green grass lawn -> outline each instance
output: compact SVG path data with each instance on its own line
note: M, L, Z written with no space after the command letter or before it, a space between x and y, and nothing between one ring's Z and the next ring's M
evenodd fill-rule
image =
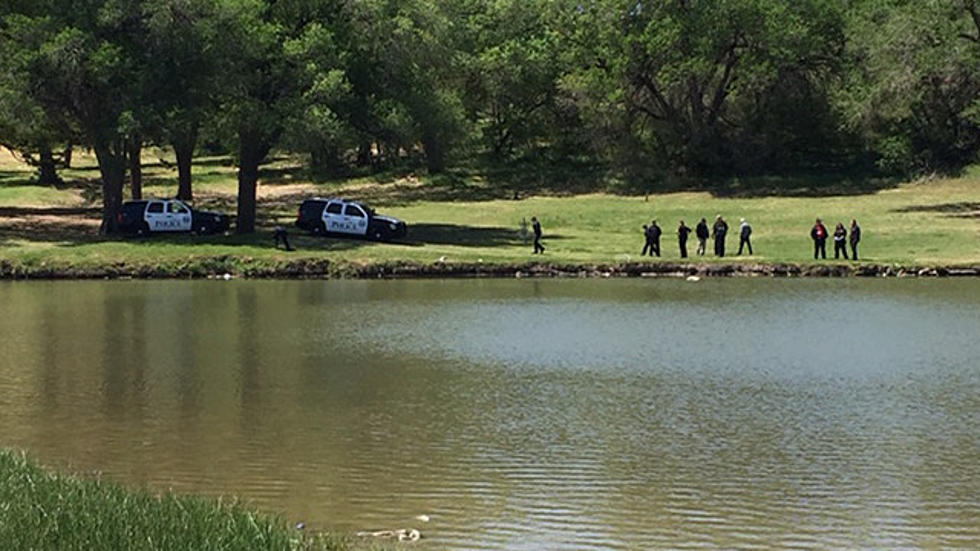
M296 530L280 518L261 514L239 504L194 497L182 497L166 494L158 496L143 490L128 490L114 484L95 479L56 475L41 469L21 455L0 450L0 541L4 549L44 551L142 550L312 551L344 550L352 548L353 540Z
M729 252L737 251L739 218L744 217L752 224L755 256L725 257L724 261L812 263L809 229L819 215L832 232L834 224L857 218L863 230L862 262L881 264L966 264L980 262L980 171L976 168L957 178L940 178L906 183L863 185L826 178L775 193L761 178L729 185L720 193L681 191L643 195L619 193L615 186L595 181L591 187L610 190L602 193L569 193L561 190L589 188L581 182L568 183L568 174L551 183L547 174L514 174L459 170L433 178L408 172L326 181L311 180L296 159L282 158L264 167L259 190L259 233L248 236L157 236L147 239L103 239L97 236L98 218L97 171L91 156L77 155L78 164L64 175L68 183L58 189L30 185L30 169L9 160L0 162L0 259L16 265L97 266L115 262L130 265L178 265L208 257L226 257L265 264L307 258L357 264L390 261L434 262L444 257L447 262L514 263L538 259L560 263L619 263L638 260L643 241L641 226L655 217L664 231L662 260L679 260L675 231L680 218L693 227L701 217L725 216L731 227L727 244ZM272 248L271 228L276 224L291 225L303 197L337 195L365 200L382 212L407 220L411 231L406 243L384 244L358 240L311 237L291 232L296 252L288 253ZM234 213L236 186L235 169L225 158L202 159L194 166L196 205ZM156 161L168 153L154 150L145 155L145 196L171 197L176 191L176 169ZM520 221L536 215L543 224L547 254L536 258L519 236ZM688 249L693 252L697 244L692 235ZM718 262L710 254L699 261Z

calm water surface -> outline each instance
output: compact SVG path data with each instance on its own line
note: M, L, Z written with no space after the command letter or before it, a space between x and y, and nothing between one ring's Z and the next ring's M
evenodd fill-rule
M233 495L316 528L347 531L418 527L426 537L419 549L649 549L980 548L980 280L768 280L650 281L100 282L0 283L0 446L26 449L42 463L64 469L96 472L131 485L213 495Z

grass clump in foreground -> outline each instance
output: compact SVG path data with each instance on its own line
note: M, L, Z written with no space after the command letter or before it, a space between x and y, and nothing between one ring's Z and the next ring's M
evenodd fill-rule
M0 540L4 549L68 551L113 550L273 550L320 551L349 549L352 543L341 538L320 534L306 534L288 526L282 519L257 513L241 505L197 497L183 497L166 494L158 496L144 490L129 490L105 481L52 474L38 467L21 454L0 450Z

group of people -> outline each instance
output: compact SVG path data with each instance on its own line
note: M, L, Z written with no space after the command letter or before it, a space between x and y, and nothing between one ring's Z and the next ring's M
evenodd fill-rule
M706 253L707 240L713 237L715 256L725 257L725 241L729 228L728 224L721 215L717 215L716 219L710 230L705 218L701 219L693 231L698 241L697 255L702 256ZM661 252L660 243L662 232L656 220L652 220L650 225L643 225L643 232L646 241L640 256L650 255L659 257ZM740 222L740 239L738 256L747 248L749 255L753 254L751 239L752 227L743 217ZM681 258L688 258L687 243L688 237L692 230L681 219L677 231L678 242Z
M712 237L714 244L714 254L719 257L725 257L725 242L729 227L727 223L719 213L710 229L705 218L702 218L693 230L681 220L677 229L678 244L681 258L688 258L687 242L689 234L693 231L698 241L696 255L703 256L706 251L707 240ZM861 229L856 220L852 219L849 233L842 223L838 223L833 233L834 245L834 258L839 259L841 255L846 259L858 260L858 245L861 239ZM642 226L645 240L641 256L661 256L661 238L663 233L655 218L650 224ZM822 258L826 260L826 242L830 234L819 217L809 233L814 242L814 259ZM741 255L746 248L749 255L754 254L751 242L752 228L745 218L740 218L739 247L737 254ZM541 225L536 217L531 217L534 240L534 254L543 254L545 249L541 242L542 232ZM526 222L522 221L522 234L526 234ZM849 242L852 256L848 256L847 246Z
M843 223L838 222L833 233L834 245L834 258L839 259L841 255L848 260L847 244L849 243L851 248L851 260L858 260L858 245L861 239L861 229L856 220L852 219L849 233ZM817 218L815 224L812 228L810 234L811 238L814 242L814 259L826 259L826 242L830 234L820 218Z

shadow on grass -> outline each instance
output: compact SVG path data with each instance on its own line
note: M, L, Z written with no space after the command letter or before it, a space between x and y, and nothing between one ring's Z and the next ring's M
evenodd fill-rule
M754 198L775 196L782 197L822 197L867 195L898 186L902 180L897 178L888 178L858 175L836 174L814 174L797 176L758 176L742 178L732 178L710 185L709 191L716 197Z
M622 183L617 186L616 192L626 195L633 195L680 192L705 192L715 197L726 198L799 197L804 198L865 195L896 187L903 181L897 178L884 178L871 175L832 173L818 173L814 174L782 175L758 175L738 177L710 178L688 178L673 176L665 176L652 179L644 183Z
M904 213L940 213L950 217L965 218L980 218L980 202L961 202L957 203L950 203L927 205L915 205L894 209L893 212Z
M98 234L101 212L99 208L36 207L1 207L0 212L0 246L14 246L20 242L53 243L68 247L101 242L116 241L131 243L136 247L189 248L205 245L223 247L273 247L273 227L278 224L287 226L293 246L299 249L329 251L348 250L370 245L381 246L386 244L359 238L346 238L342 236L314 237L292 226L292 217L278 216L268 208L260 210L256 233L247 235L228 234L224 235L160 234L140 238L124 236L105 237ZM468 247L497 247L527 245L516 228L427 223L410 225L408 238L393 243L406 246L449 245ZM547 234L545 241L564 239L560 234Z
M489 247L512 246L525 244L516 228L473 226L446 224L416 224L410 226L407 244L420 245L434 244L439 245L452 245L468 247ZM548 234L544 240L564 239L561 235Z

